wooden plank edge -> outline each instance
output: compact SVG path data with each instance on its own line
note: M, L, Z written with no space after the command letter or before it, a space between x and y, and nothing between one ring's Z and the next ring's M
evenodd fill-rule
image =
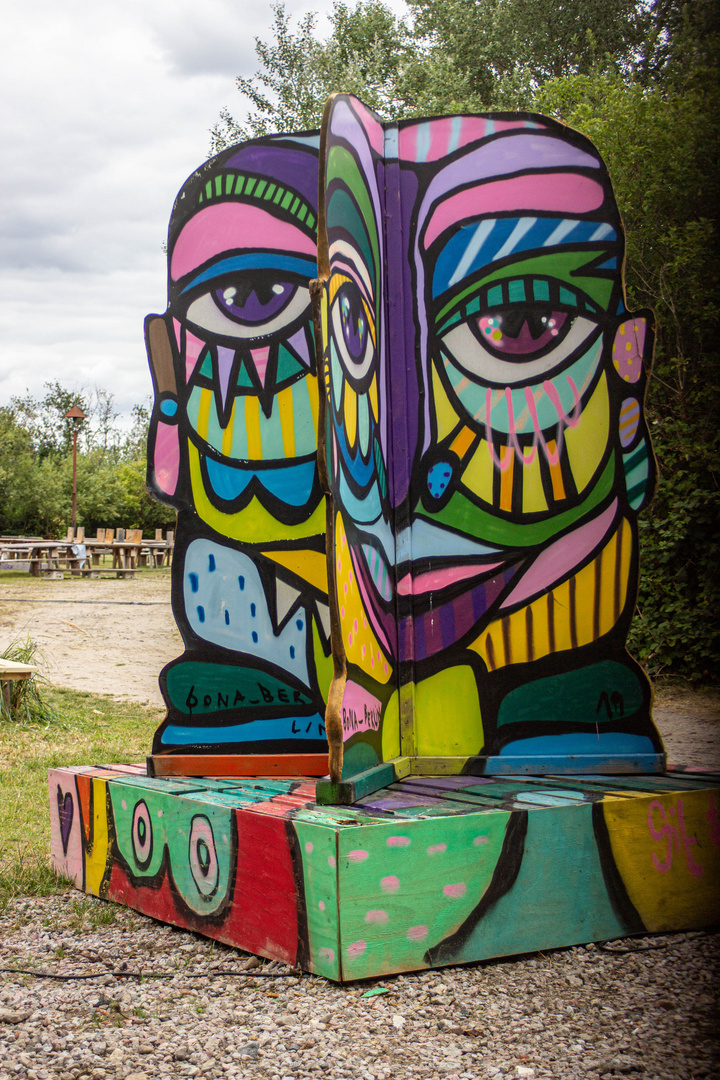
M266 777L325 776L328 771L328 754L254 755L168 755L158 754L147 756L147 775L151 777L179 776L190 777Z

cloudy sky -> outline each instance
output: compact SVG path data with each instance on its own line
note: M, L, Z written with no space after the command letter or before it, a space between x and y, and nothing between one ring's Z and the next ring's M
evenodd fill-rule
M161 249L174 196L184 180L209 153L209 132L224 105L240 120L244 102L235 89L234 76L255 71L254 36L267 38L272 20L269 0L64 0L6 4L0 48L0 146L0 406L16 394L43 395L45 381L56 379L70 389L99 387L114 394L116 408L125 413L151 393L142 335L143 316L165 309L165 263ZM309 11L330 10L332 0L288 0L287 9L294 17Z

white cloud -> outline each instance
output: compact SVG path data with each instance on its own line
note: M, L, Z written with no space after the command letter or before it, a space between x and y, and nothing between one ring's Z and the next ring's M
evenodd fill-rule
M99 0L93 5L84 0L36 0L31 4L14 4L6 10L0 64L0 93L5 104L0 120L3 162L0 185L0 405L27 389L39 397L45 381L57 380L68 387L99 386L115 395L116 406L125 412L151 392L142 336L143 315L165 307L165 262L161 250L174 197L187 176L201 163L209 150L209 132L224 105L237 115L242 106L233 77L255 70L254 38L268 36L273 17L269 4L248 6L229 0ZM329 9L330 3L295 2L287 5L290 12Z

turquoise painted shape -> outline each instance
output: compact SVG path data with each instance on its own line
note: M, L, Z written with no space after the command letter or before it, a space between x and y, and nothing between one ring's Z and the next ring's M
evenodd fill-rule
M527 828L519 871L512 887L489 908L469 935L465 943L441 962L460 962L618 937L627 933L629 929L617 915L609 898L593 828L591 803L563 808L532 809L527 814Z
M602 724L622 718L628 720L643 706L643 690L633 670L614 661L606 660L574 671L567 671L526 683L511 691L503 700L499 709L497 723L498 727L513 723L545 721L563 723L589 722Z

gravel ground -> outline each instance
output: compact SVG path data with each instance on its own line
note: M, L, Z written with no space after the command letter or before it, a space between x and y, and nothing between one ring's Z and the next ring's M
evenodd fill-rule
M59 972L153 971L148 981L102 974L93 980L64 982L14 974L0 982L0 1078L154 1080L159 1077L306 1078L377 1080L442 1077L451 1080L596 1077L695 1078L718 1076L716 973L720 951L720 934L699 932L644 938L340 986L275 965L241 969L258 961L118 908L111 925L98 924L108 907L69 895L16 902L0 921L5 965Z

